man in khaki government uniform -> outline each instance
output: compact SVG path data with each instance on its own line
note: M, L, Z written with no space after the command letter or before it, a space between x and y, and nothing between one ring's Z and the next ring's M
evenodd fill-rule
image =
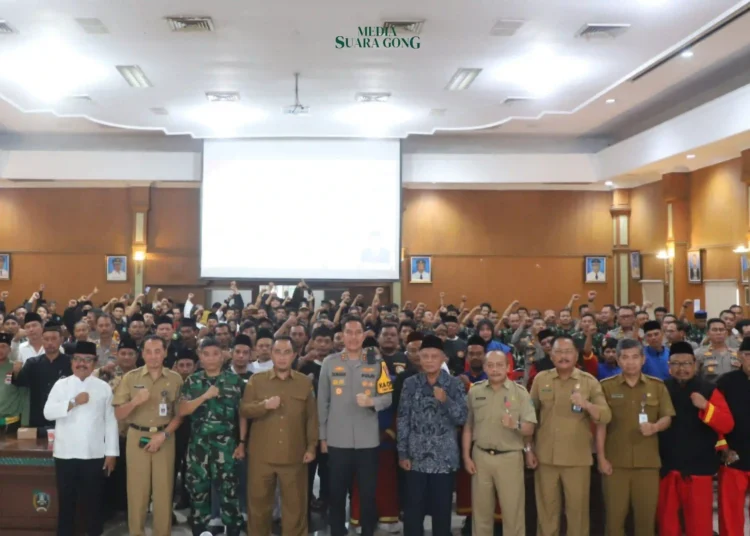
M282 532L286 536L306 536L308 532L308 464L315 459L319 433L318 412L311 379L305 375L291 369L295 354L291 339L287 337L277 337L272 346L273 369L255 374L248 381L240 408L241 416L253 420L250 432L248 481L248 535L270 535L275 493L278 479L281 493Z
M592 456L591 422L606 424L611 421L611 413L597 379L576 367L579 352L570 336L560 336L554 341L551 356L555 368L540 372L533 383L530 396L539 414L539 424L536 431L534 448L529 444L526 457L529 467L536 468L535 488L538 517L538 536L558 536L560 527L561 485L565 501L568 534L579 536L589 536L589 503Z
M632 503L636 536L654 536L659 490L659 469L661 465L658 447L658 433L668 428L675 413L668 390L661 380L642 374L641 370L644 363L643 349L639 342L629 339L620 341L617 350L617 361L623 372L602 381L601 386L612 413L611 423L597 425L597 447L599 468L603 476L603 485L606 513L606 536L625 536L624 523Z
M508 379L508 357L501 351L493 351L486 354L484 366L488 379L474 383L468 394L468 417L463 429L462 444L464 464L468 473L472 475L472 510L473 518L472 535L477 536L489 536L493 535L496 491L502 512L503 536L525 536L524 462L523 458L524 438L533 435L536 415L528 393L525 388Z
M149 503L153 499L153 536L167 536L171 534L174 473L175 442L172 435L182 422L177 413L179 394L183 381L179 374L162 366L166 353L166 344L159 336L152 335L143 340L142 355L146 365L125 374L115 391L113 402L117 419L126 421L129 425L126 442L128 511L129 536L144 536L146 519Z

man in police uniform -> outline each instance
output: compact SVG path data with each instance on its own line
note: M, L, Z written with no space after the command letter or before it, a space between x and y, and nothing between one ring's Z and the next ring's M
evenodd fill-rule
M536 501L538 516L538 536L553 536L559 533L561 498L560 489L564 493L568 535L589 536L589 495L592 459L591 450L591 422L604 425L611 421L611 413L597 379L576 367L578 352L572 339L567 336L559 336L554 341L551 356L555 368L538 373L532 386L531 397L539 413L539 425L536 432L536 442L532 449L530 439L526 457L529 467L536 468L535 483Z
M598 424L596 440L599 468L604 477L603 484L606 513L606 536L624 536L624 523L632 503L636 536L654 536L659 490L659 471L661 464L658 447L658 433L668 429L675 412L669 393L661 380L645 375L641 372L645 360L642 345L637 340L625 339L618 344L617 357L622 373L602 381L601 386L612 413L612 421L608 424Z
M376 490L380 436L377 412L391 406L393 389L385 362L374 353L363 353L364 323L357 317L347 316L342 323L345 347L342 352L330 355L323 361L318 386L318 409L320 424L321 452L328 453L330 476L330 523L332 536L344 536L347 532L345 524L346 497L355 473L358 480L362 514L361 524L363 536L373 536L377 522L376 499Z
M245 382L239 375L227 370L222 370L223 360L222 350L214 338L205 338L200 347L200 360L202 369L188 377L182 387L179 414L182 418L190 416L191 431L187 455L185 483L191 499L191 524L194 535L198 536L208 529L211 518L211 482L218 482L221 517L228 536L238 536L244 526L238 496L240 473L238 460L245 458L244 446L247 429L247 420L239 418L239 406L244 390Z
M467 472L472 475L472 508L473 520L472 533L476 536L488 536L493 534L496 492L502 509L503 536L525 536L525 507L523 459L524 438L533 435L536 415L528 393L525 388L508 379L508 359L505 353L493 350L485 357L484 369L488 379L474 383L468 394L468 417L463 429L462 439L463 461Z
M695 356L699 366L699 375L703 378L709 381L716 382L722 375L740 368L741 364L736 351L730 348L727 342L728 330L725 322L720 319L714 318L708 321L708 337L709 345L700 347Z
M144 339L142 350L145 366L127 373L117 387L113 399L117 419L126 421L129 425L126 443L126 454L128 462L128 523L130 536L145 536L145 522L149 504L153 497L153 536L167 536L171 535L175 444L172 435L183 420L176 414L180 390L183 382L179 374L163 367L167 344L160 337L153 335Z

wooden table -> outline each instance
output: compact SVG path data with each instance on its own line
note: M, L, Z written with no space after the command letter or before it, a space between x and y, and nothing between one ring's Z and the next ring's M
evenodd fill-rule
M56 531L58 504L56 486L54 460L46 439L19 440L14 437L4 437L0 434L0 535L5 536L43 536L54 535Z

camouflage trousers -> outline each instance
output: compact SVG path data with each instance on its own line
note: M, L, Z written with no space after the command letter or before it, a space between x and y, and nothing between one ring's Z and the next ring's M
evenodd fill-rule
M208 530L208 525L211 520L211 491L212 481L219 485L220 508L222 523L227 529L228 534L236 533L244 527L238 495L240 472L240 462L232 457L237 444L235 438L227 436L192 436L187 453L185 482L191 501L190 521L193 529Z

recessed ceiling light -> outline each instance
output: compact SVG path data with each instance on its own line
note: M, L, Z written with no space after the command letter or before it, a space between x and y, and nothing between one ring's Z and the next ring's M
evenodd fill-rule
M694 55L693 51L689 49L685 50L679 55L683 58L692 58Z
M687 154L686 157L688 159L693 159L697 156L694 154Z
M152 84L138 65L121 65L116 67L118 71L121 75L131 87L140 88L145 88L152 87Z
M469 87L481 72L482 68L459 68L450 79L445 89L452 91L468 90Z
M607 105L608 104L614 104L616 101L616 99L612 98L610 98L605 101Z
M609 187L613 186L613 182L611 181L606 181L605 184L605 186Z

